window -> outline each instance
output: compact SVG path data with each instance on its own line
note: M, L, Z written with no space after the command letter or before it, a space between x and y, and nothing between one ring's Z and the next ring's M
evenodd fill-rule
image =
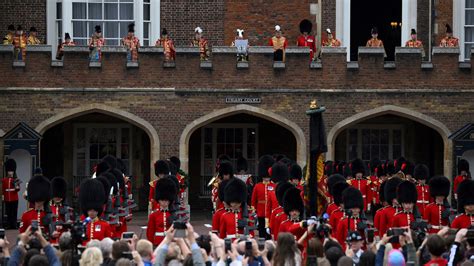
M62 38L64 38L60 35L62 35L62 4L61 2L57 2L56 5L56 34L58 43L62 43Z
M150 44L150 41L151 20L151 11L150 0L144 0L143 7L143 46L146 46L153 45L153 39Z
M103 157L107 155L112 155L123 160L129 172L125 174L130 174L131 170L130 166L131 144L131 139L132 139L130 126L126 124L76 124L74 127L74 164L73 162L74 175L78 177L90 177L93 173L93 167L100 162Z
M465 13L464 34L464 55L465 59L470 60L471 52L471 48L474 47L474 0L465 0Z
M395 125L391 126L369 125L362 125L360 126L354 127L347 130L347 140L346 138L347 147L346 160L350 161L360 157L363 161L369 162L372 158L378 158L381 160L392 160L398 158L403 155L403 144L404 140L403 131L403 127Z
M88 45L88 40L95 30L95 25L101 25L103 36L106 41L106 45L120 45L121 38L127 34L128 24L134 22L134 4L133 0L88 0L84 1L72 1L72 16L73 40L79 45Z
M202 128L201 155L201 196L210 196L210 191L207 185L209 181L215 174L215 166L218 155L225 154L230 157L235 167L237 159L242 156L248 160L248 172L251 174L255 174L257 170L258 146L258 129L257 125L251 124L213 124Z

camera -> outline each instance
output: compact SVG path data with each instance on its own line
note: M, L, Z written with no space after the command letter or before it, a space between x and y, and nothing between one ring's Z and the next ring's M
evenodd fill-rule
M225 245L225 250L226 254L227 252L232 250L231 246L232 242L231 244L231 240L230 238L226 238L224 241Z
M258 241L258 248L261 252L262 251L265 249L265 238L259 238Z
M328 237L330 232L330 228L327 223L328 221L328 216L329 215L325 214L322 216L317 220L318 222L317 226L315 226L314 232L319 239L327 238Z
M185 222L177 221L176 220L173 224L173 226L175 230L175 235L173 235L177 238L182 238L186 237L186 231L187 227Z
M134 234L134 232L124 232L122 235L122 239L126 240L128 239L132 239Z

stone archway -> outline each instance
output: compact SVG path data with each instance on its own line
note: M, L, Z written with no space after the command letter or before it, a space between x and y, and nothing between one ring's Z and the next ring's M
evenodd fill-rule
M95 112L104 114L124 120L144 130L150 139L150 173L154 173L153 162L159 159L160 151L160 143L157 131L155 129L149 122L129 112L100 104L89 104L64 111L49 118L40 123L35 129L39 134L44 134L50 128L67 120L87 114L93 113Z
M452 141L447 137L451 134L449 129L441 122L431 117L416 111L401 107L392 105L386 105L380 107L361 112L354 115L339 122L331 128L327 137L328 147L327 160L334 160L335 154L335 142L338 135L345 129L362 121L378 116L389 114L400 116L418 122L431 128L438 132L443 140L444 148L444 162L443 166L444 170L444 175L451 178L452 172Z
M301 165L306 165L306 141L305 136L301 128L297 124L282 116L267 110L260 108L244 104L241 104L230 107L217 110L201 117L188 124L182 133L179 142L179 154L181 162L181 166L184 170L188 171L189 155L189 141L192 134L195 130L203 126L219 119L239 113L252 115L258 117L268 120L289 130L295 136L297 147L297 162Z

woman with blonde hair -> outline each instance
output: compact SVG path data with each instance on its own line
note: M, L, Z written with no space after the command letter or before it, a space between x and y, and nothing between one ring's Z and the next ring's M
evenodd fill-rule
M81 258L79 261L80 266L94 266L101 265L103 261L103 259L102 254L100 249L96 247L91 247L86 249L84 249L86 250L82 253Z
M295 238L293 234L287 233L279 233L276 248L272 260L272 266L298 266L302 265L302 260L300 252L296 244Z

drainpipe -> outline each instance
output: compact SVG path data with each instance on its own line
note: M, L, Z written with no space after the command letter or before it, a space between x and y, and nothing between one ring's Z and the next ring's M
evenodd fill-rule
M433 6L433 0L430 0L429 3L429 44L428 42L429 47L428 52L429 50L428 57L428 61L430 61L431 63L432 51L432 47L433 39L432 41L433 27Z

